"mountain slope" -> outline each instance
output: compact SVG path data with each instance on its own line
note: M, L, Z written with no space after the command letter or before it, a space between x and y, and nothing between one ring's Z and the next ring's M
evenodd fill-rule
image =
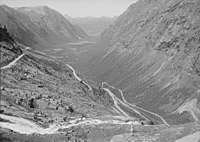
M106 100L108 105L113 105L109 101L109 97L106 92L101 89L93 83L94 91L90 90L84 82L83 80L77 80L72 71L68 66L42 54L39 54L35 52L30 52L19 45L17 43L9 44L3 41L0 45L1 49L1 55L2 59L0 64L1 66L1 110L6 114L10 114L21 117L25 118L29 118L33 120L38 120L42 123L56 122L54 121L60 122L71 117L78 118L83 117L94 117L97 115L103 116L104 115L113 114L111 106L111 110L104 108L106 105L106 103L100 101Z
M71 40L76 40L81 39L87 37L87 34L82 30L78 29L65 19L63 15L62 15L56 11L46 6L39 6L37 7L27 7L17 8L17 11L24 13L30 17L30 18L36 25L41 27L41 30L47 33L53 34L53 37L60 38L60 41ZM51 38L50 40L52 40Z
M54 10L49 8L45 6L37 7L30 7L16 8L14 9L9 7L5 5L1 5L3 6L0 6L0 16L1 14L0 20L1 18L0 24L5 25L6 25L10 33L14 35L14 38L28 46L47 47L53 47L53 45L64 43L77 41L81 41L84 38L88 38L87 34L84 31L68 22L62 15Z
M200 21L199 12L200 4L198 0L164 0L160 1L156 0L139 0L138 2L130 6L115 22L112 26L103 32L102 37L102 41L97 44L97 48L81 55L79 66L80 70L98 82L107 82L113 86L122 89L125 99L129 102L151 111L159 114L165 118L169 123L174 124L186 123L193 121L199 121L200 117L199 97L200 95L200 76L199 72L200 62L200 44L199 35L200 27L199 25Z
M32 31L27 27L26 27L24 23L28 24L34 27L34 26L29 17L26 15L22 13L20 13L9 7L5 5L1 5L0 8L0 16L1 16L0 20L0 24L2 25L6 25L6 26L11 34L13 35L15 39L22 43L28 45L26 46L30 46L36 44L37 44L38 39L39 41L37 34Z

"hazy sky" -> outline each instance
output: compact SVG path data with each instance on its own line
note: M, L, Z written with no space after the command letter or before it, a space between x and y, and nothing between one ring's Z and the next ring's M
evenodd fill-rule
M130 5L136 1L137 0L0 0L1 2L2 3L7 5L11 7L31 6L46 5L62 13L63 14L67 14L72 17L81 17L90 16L99 17L103 16L112 17L116 15L119 15L125 11L128 7Z

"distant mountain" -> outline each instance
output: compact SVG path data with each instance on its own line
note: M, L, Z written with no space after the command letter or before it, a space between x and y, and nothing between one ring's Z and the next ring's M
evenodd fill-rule
M35 24L41 28L40 30L44 32L44 37L46 37L46 34L52 35L53 39L54 38L57 36L61 41L64 40L64 42L67 38L69 41L72 40L82 39L86 37L87 35L84 31L80 30L80 28L78 29L74 26L62 15L56 11L46 6L40 6L36 7L25 7L17 8L16 10L25 14L29 16L30 18L34 23ZM52 40L51 38L50 40Z
M97 48L93 50L89 50L82 55L79 64L80 70L97 82L106 82L118 88L122 89L126 100L141 107L156 113L164 117L165 120L171 124L175 124L186 123L200 120L200 42L199 38L200 30L200 18L199 14L200 4L199 0L140 0L129 7L122 15L118 17L114 24L104 31L101 36L101 41L97 44Z
M67 15L65 15L66 19L67 19L72 23L77 25L88 33L88 34L93 35L100 35L102 31L103 31L110 25L114 22L117 17L118 16L112 17L114 18L104 17L99 17L101 18L93 17L77 17L73 18Z
M30 7L15 8L15 9L9 7L5 5L1 5L3 6L0 6L0 24L8 26L7 27L9 32L20 42L30 46L34 46L36 45L48 47L54 45L62 43L70 42L79 41L83 40L84 38L88 38L88 36L82 29L78 28L66 20L66 18L56 11L46 6Z

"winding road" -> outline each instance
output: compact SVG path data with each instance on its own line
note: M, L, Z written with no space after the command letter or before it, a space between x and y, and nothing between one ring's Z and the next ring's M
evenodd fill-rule
M170 126L165 120L163 117L157 114L152 112L139 107L128 102L126 100L124 97L123 93L120 89L116 88L113 86L108 85L106 82L103 82L102 84L102 88L104 83L105 84L112 88L118 89L120 91L122 99L122 101L118 98L116 97L120 103L124 104L125 105L129 108L135 110L135 112L136 112L148 120L150 120L148 118L143 115L133 108L134 107L138 109L151 114L157 117L163 121L163 122L166 126Z
M102 84L102 88L110 95L114 102L114 104L118 111L116 112L121 112L121 115L125 116L129 118L131 118L131 116L129 116L126 112L122 110L118 104L119 103L120 103L125 106L132 110L143 117L144 118L149 121L150 121L149 119L136 110L131 107L125 102L122 101L113 94L109 89L105 88L103 88L103 83L105 83L104 81ZM74 75L77 80L82 81L87 87L88 85L88 87L91 91L92 89L88 84L81 80L81 78L77 76L76 72L73 67L67 64L66 64L73 72Z
M90 90L92 91L92 88L89 86L91 85L89 85L79 77L77 76L76 72L73 67L68 64L66 64L73 72L73 74L78 81L82 81L84 85L85 84L89 89Z
M112 98L117 109L121 112L123 112L121 113L128 117L132 117L130 116L119 107L117 103L118 102L130 109L134 111L136 113L143 117L145 119L149 121L150 121L150 120L139 112L128 105L115 96L109 89L105 88L103 88L106 92L107 90L107 92Z
M170 126L164 119L164 118L157 114L152 112L139 107L128 102L126 100L124 97L124 96L121 90L119 89L120 92L124 102L129 105L141 110L149 113L158 117L163 121L165 125Z
M117 111L122 113L121 114L127 117L130 117L127 113L122 110L118 105L118 101L115 96L109 89L105 88L103 88L111 97L113 99L115 107L119 110Z
M14 65L16 65L14 64L26 54L24 53L19 56L14 60L7 65L0 68L2 69L6 69L12 67Z
M25 54L24 52L23 54L22 54L15 59L7 65L0 68L2 69L6 69L12 67L14 65L15 65L16 62L22 58ZM25 51L26 50L28 50L32 48L30 47L26 47Z

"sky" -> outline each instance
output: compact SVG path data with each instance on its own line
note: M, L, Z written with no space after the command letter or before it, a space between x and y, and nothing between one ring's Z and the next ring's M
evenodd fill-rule
M62 14L66 14L72 17L86 17L90 16L95 17L100 17L104 16L109 17L114 17L114 16L122 14L132 3L136 2L136 0L0 0L1 4L5 4L11 7L33 6L36 6L45 5L56 10Z

